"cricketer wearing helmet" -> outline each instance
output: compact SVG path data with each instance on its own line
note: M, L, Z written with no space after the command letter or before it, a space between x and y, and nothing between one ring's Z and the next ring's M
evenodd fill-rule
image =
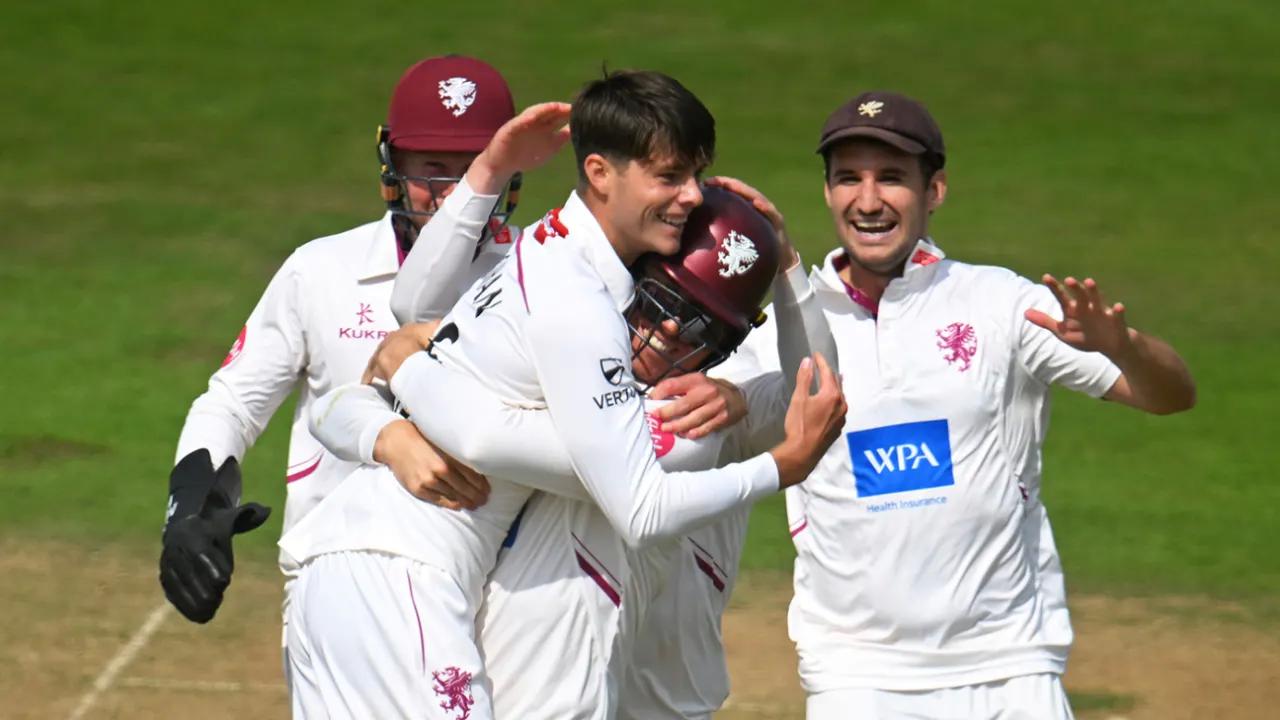
M706 717L723 703L728 691L719 621L732 589L748 517L747 507L727 513L684 537L630 552L590 501L538 492L532 496L507 535L497 565L489 577L479 621L480 644L498 718ZM827 340L823 352L833 347L799 262L752 203L724 189L710 187L685 224L681 251L672 257L647 255L635 264L637 294L625 313L632 338L632 355L606 370L619 373L628 361L642 387L720 364L761 318L760 308L771 281L775 284L785 343L796 350L796 366L807 351L806 333ZM471 410L464 423L451 425L447 446L463 438L481 467L536 461L571 468L545 411L515 413L496 404L489 391L471 379L435 365L414 384L431 395L409 401L432 406L465 403ZM655 413L671 401L645 400L655 453L665 470L704 469L750 456L777 441L792 389L782 373L773 373L742 383L750 411L745 422L697 439L664 431ZM370 390L346 388L323 399L315 428L318 438L341 456L359 452L351 440L395 419ZM633 674L635 687L619 697L620 690ZM779 248L789 268L778 268Z
M472 160L514 114L511 93L499 72L481 61L461 56L428 58L410 67L395 86L385 125L378 130L380 175L387 211L382 218L339 234L314 240L296 249L276 273L205 392L193 402L179 438L160 563L160 579L167 598L191 621L207 622L216 614L232 572L231 535L258 527L269 511L255 503L240 507L239 462L286 397L297 388L300 395L293 418L285 482L288 486L283 528L287 531L356 467L325 452L307 428L315 399L335 386L358 379L378 341L398 326L389 306L394 278L425 222L448 197ZM503 240L506 205L493 221L478 252ZM495 203L484 209L485 216L495 209Z
M486 436L456 431L486 415L478 398L431 404L417 384L446 371L489 390L508 413L545 406L552 421L547 427L564 446L566 461L546 468L523 454L482 453L493 489L486 505L455 513L412 500L380 468L342 486L281 540L282 550L304 564L290 623L290 660L295 663L295 709L377 716L436 711L422 703L434 695L451 707L464 700L473 717L488 717L491 709L484 665L472 634L486 578L509 525L535 489L592 499L616 536L635 546L675 538L715 517L801 479L827 442L832 420L844 411L827 368L818 394L796 393L791 401L786 438L769 453L714 471L666 474L659 466L628 363L632 345L621 313L635 283L626 267L648 250L678 252L680 233L702 194L692 180L697 165L684 163L710 148L710 119L702 105L674 80L655 73L620 73L588 86L573 107L574 144L589 176L561 210L550 212L535 230L520 234L507 258L469 290L445 319L429 351L374 360L412 417L416 406L437 420L413 419L439 431L444 449L463 456ZM387 668L372 667L360 657L390 657Z

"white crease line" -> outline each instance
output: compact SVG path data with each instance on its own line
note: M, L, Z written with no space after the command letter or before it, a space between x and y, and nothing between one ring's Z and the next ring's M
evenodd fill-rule
M83 696L78 704L68 717L68 720L80 720L94 705L102 693L110 689L119 673L137 654L147 643L168 615L168 605L166 601L155 608L125 646L110 660L95 680L90 690Z
M165 690L174 690L216 692L243 692L247 691L262 692L285 692L286 688L283 683L246 683L231 681L209 681L155 678L139 677L128 677L120 680L119 685L123 687Z

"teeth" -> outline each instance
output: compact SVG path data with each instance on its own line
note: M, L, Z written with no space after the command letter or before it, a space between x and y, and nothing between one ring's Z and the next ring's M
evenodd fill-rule
M650 346L661 352L667 352L669 348L661 339L658 334L655 333L650 337L649 342Z
M663 223L678 229L682 229L685 223L685 218L678 221L674 221L667 218L663 216L658 216L658 219Z

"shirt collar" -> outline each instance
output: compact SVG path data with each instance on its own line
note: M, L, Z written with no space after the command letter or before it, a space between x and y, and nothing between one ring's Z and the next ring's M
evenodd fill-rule
M396 274L400 266L399 247L392 221L392 214L388 211L380 221L376 223L370 239L358 280L365 281Z
M620 313L631 303L634 292L634 280L629 269L622 262L597 220L574 190L558 214L558 220L568 231L567 235L575 240L575 245L581 248L586 258L603 280Z
M863 308L875 316L878 311L878 304L863 293L849 285L839 276L839 271L849 263L844 248L837 248L826 255L822 268L814 268L813 276L818 285L828 291L844 294L850 301ZM910 256L904 269L902 280L910 287L917 287L919 282L926 282L932 277L934 270L933 266L946 257L945 253L929 238L921 238L917 243Z

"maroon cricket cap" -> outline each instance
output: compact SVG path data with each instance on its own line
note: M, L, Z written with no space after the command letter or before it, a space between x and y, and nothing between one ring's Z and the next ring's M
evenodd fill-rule
M410 151L481 152L499 128L515 115L512 96L504 78L489 63L456 54L424 59L408 69L394 88L387 117L390 144L395 147Z
M873 91L863 93L837 108L824 123L817 153L824 154L836 143L850 138L863 137L882 141L912 155L933 155L941 168L945 163L945 150L941 130L926 108L919 102L898 93Z

